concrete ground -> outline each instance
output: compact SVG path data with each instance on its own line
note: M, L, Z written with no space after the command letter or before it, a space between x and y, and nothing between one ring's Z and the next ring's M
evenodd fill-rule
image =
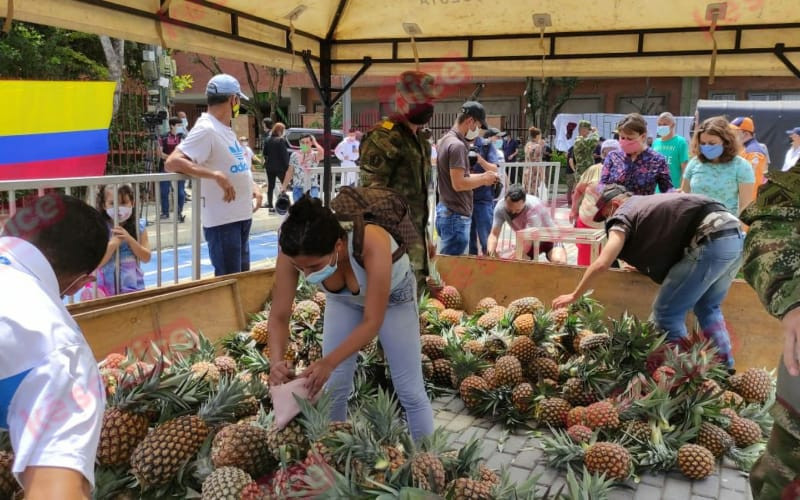
M433 403L436 426L446 428L454 433L456 443L463 444L473 438L481 440L481 456L492 469L498 470L506 466L512 479L521 482L540 474L540 484L544 486L553 485L552 492L557 491L565 482L566 472L548 467L538 438L529 431L507 432L501 424L495 424L488 420L469 415L459 397L451 395L438 398ZM615 488L608 499L613 500L752 500L747 474L740 472L730 460L724 459L713 475L701 481L691 481L676 471L665 474L642 474L638 483L631 480L623 486Z

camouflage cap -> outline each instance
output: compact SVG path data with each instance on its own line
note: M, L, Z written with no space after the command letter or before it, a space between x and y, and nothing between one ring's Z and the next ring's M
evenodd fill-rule
M424 72L414 71L407 71L400 74L399 79L396 86L398 103L411 104L419 104L432 102L436 96L435 80L433 76Z

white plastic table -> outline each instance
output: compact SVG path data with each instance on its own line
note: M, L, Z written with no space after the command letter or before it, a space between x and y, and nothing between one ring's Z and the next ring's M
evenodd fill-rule
M524 251L526 243L531 242L533 246L533 252L534 260L538 259L540 244L542 242L584 244L591 245L591 261L593 262L599 254L602 247L606 240L606 233L604 229L560 227L528 228L516 232L516 259L522 260L527 258Z

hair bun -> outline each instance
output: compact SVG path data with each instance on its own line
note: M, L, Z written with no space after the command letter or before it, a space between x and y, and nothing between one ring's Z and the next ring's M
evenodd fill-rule
M323 208L321 200L304 195L302 197L290 206L289 212L289 216L301 220L309 220L320 217Z

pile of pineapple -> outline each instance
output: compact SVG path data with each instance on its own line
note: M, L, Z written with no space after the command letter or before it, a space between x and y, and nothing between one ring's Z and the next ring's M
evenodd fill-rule
M437 289L435 298L424 296L420 302L421 345L424 375L431 383L457 391L469 413L503 422L508 427L541 427L550 431L542 440L550 466L581 469L619 482L634 477L640 471L667 471L677 468L690 479L702 479L712 474L720 458L727 455L743 470L749 470L762 451L773 421L768 413L775 400L774 377L764 369L751 369L733 376L719 362L711 345L698 341L677 345L665 343L665 337L650 324L625 314L619 319L606 318L602 306L587 294L567 309L549 310L536 297L521 297L504 307L489 296L480 300L472 314L465 311L460 292L450 285Z

